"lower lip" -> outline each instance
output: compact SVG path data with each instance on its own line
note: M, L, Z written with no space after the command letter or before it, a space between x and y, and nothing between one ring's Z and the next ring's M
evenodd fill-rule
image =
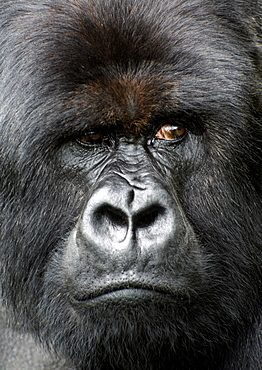
M106 302L125 302L129 304L132 303L137 303L140 301L144 302L148 300L152 301L153 300L159 299L163 300L163 297L168 297L169 295L164 293L158 292L151 290L129 288L131 289L122 289L102 294L92 298L83 299L79 300L74 298L74 304L87 305L91 305Z

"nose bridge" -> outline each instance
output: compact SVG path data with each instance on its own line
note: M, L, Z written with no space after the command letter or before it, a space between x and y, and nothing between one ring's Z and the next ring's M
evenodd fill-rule
M117 171L114 175L118 177L118 180L117 185L123 183L121 182L126 183L127 189L126 188L127 192L130 188L133 190L138 190L142 191L148 189L146 188L150 187L150 183L149 179L145 173L145 171L138 171L137 167L132 170L132 169L128 171L128 174L122 175L122 173Z
M131 188L135 190L145 190L151 188L155 181L152 176L154 169L150 164L150 160L148 159L143 146L142 143L133 143L132 140L122 139L120 142L118 151L115 155L114 160L101 174L103 178L99 185L108 183L111 188L121 190L125 189L124 192L129 192Z
M93 209L109 207L113 208L125 214L128 219L132 222L133 217L143 209L149 207L156 202L158 202L159 193L164 191L163 190L157 189L150 180L139 174L135 173L128 176L124 176L120 173L117 173L107 178L103 182L94 192L87 204L85 211L87 213ZM162 200L166 198L163 195Z
M120 139L119 147L117 153L116 158L118 163L122 163L123 170L125 170L124 173L128 175L129 172L133 173L135 170L140 172L144 170L148 166L150 162L147 157L146 151L144 147L144 143L140 141L135 142L131 139L124 138L126 139Z

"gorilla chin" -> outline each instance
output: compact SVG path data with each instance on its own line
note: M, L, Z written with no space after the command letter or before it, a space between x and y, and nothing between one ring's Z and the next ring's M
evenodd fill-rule
M0 284L1 299L0 322L0 368L8 370L26 369L87 370L262 370L261 314L262 290L262 199L262 163L261 34L262 4L260 0L106 0L1 0L0 5L0 207Z

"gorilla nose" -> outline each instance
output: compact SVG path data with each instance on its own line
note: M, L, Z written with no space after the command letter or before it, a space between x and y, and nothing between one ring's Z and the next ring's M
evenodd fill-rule
M165 209L158 204L146 205L144 209L141 203L141 209L136 212L132 212L132 209L119 208L111 204L106 199L103 204L94 209L90 220L93 225L89 225L98 230L96 231L106 238L110 238L112 241L120 243L124 241L128 234L129 229L132 233L132 240L135 240L140 228L141 229L146 229L157 227L158 222L163 215L164 218Z
M147 249L154 249L162 247L166 245L172 232L174 232L175 216L170 206L171 198L163 188L151 185L147 187L135 187L122 182L118 183L108 183L96 190L89 200L85 209L81 220L78 226L77 243L83 245L92 246L101 251L107 251L111 253L117 250L120 251L136 247L141 251Z

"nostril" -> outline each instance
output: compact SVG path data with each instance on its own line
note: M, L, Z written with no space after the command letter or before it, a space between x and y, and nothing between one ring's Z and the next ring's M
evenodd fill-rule
M125 238L127 234L128 230L128 218L126 214L121 210L112 206L112 205L106 203L94 210L92 220L93 218L93 227L97 234L101 236L104 235L105 238L110 239L116 242L122 242Z
M101 206L94 212L94 216L96 220L99 224L107 223L111 223L113 225L111 226L122 227L126 227L128 224L128 218L126 214L123 211L108 204L105 204Z
M165 208L158 204L154 204L149 207L145 208L135 215L134 220L134 225L135 229L142 228L147 228L155 224L165 213L166 212Z

